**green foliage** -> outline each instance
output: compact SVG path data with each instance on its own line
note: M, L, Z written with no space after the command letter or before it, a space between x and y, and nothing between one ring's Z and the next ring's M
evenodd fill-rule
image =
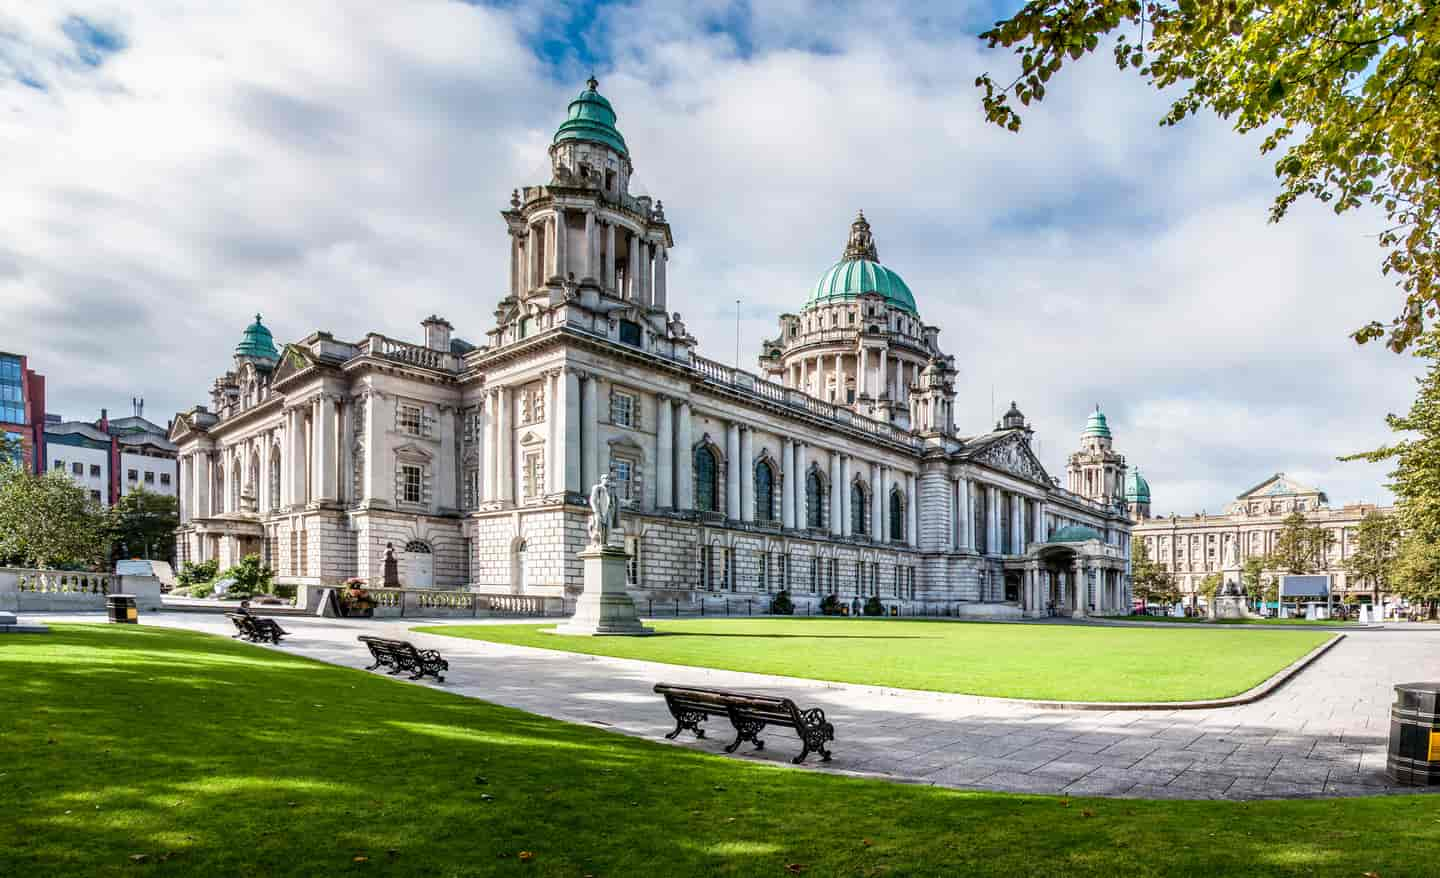
M1303 513L1296 511L1286 517L1276 535L1273 549L1265 561L1265 566L1291 574L1310 574L1325 568L1325 559L1334 536L1326 529L1318 526L1311 526Z
M209 583L215 578L218 572L218 560L211 559L199 562L184 562L177 577L177 587L189 587L201 583Z
M1400 546L1401 534L1398 518L1373 510L1361 520L1350 557L1346 559L1345 569L1360 582L1368 584L1372 591L1372 598L1378 603L1380 592L1387 590L1389 576Z
M7 467L16 467L16 461L20 459L23 450L23 446L19 439L0 429L0 469Z
M1387 344L1399 352L1417 340L1440 304L1440 103L1436 98L1440 67L1440 18L1434 0L1286 0L1215 2L1188 0L1035 0L979 37L993 47L1012 48L1020 60L1020 73L1002 88L987 74L977 77L987 120L1016 132L1022 123L1011 98L1026 106L1045 97L1046 86L1064 65L1100 48L1101 36L1114 35L1113 55L1120 69L1132 69L1157 89L1184 88L1160 122L1173 126L1205 108L1232 122L1237 133L1263 131L1262 155L1287 146L1274 165L1281 187L1270 214L1278 222L1298 199L1308 196L1330 205L1337 214L1368 204L1383 212L1388 222L1377 238L1385 254L1381 270L1394 276L1406 300L1389 327ZM1361 343L1387 334L1378 320L1352 334Z
M110 531L121 557L169 558L174 545L174 533L179 523L178 500L174 497L138 488L122 497L110 512Z
M106 511L63 472L53 470L38 476L21 468L8 465L0 468L0 563L14 566L69 569L101 569L107 561L111 544Z
M877 596L871 595L864 604L863 610L864 616L881 616L885 615L885 607Z
M773 615L791 615L795 612L795 607L788 590L782 590L775 595L772 600L769 609L769 613Z
M1212 572L1204 577L1198 585L1197 590L1198 594L1205 597L1209 601L1213 601L1223 584L1223 575L1218 572Z
M820 603L820 608L822 615L831 616L835 616L840 615L841 611L840 604L837 595L832 593L824 596Z
M215 590L215 584L214 580L203 580L195 583L188 587L187 593L190 597L197 598L206 598L211 596Z
M258 555L252 554L243 557L239 563L217 575L216 580L233 579L227 590L226 597L243 599L268 592L274 574L272 570L262 564Z
M1132 536L1131 558L1132 580L1132 591L1135 597L1147 604L1173 604L1179 601L1180 595L1173 576L1163 566L1151 559L1144 541L1137 536Z
M1403 540L1390 573L1393 589L1412 603L1428 605L1433 608L1440 599L1440 546L1413 533L1409 533Z

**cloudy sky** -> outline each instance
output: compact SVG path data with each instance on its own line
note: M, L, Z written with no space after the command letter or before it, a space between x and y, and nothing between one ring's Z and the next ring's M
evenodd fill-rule
M615 106L636 165L636 191L663 199L678 243L671 260L671 299L711 358L734 359L737 297L745 363L839 254L857 207L871 219L883 262L902 273L960 368L961 428L981 432L1013 398L1034 424L1045 465L1060 474L1091 406L1103 406L1122 452L1152 482L1156 512L1214 511L1276 470L1327 489L1334 503L1383 499L1385 467L1335 463L1335 456L1384 442L1383 415L1407 407L1416 363L1346 338L1364 320L1389 317L1399 296L1379 273L1375 217L1344 217L1307 204L1279 226L1266 223L1275 181L1254 143L1208 117L1171 130L1155 126L1166 100L1098 55L1056 82L1018 136L985 125L973 81L979 71L1011 72L1009 57L985 51L973 34L1014 3L805 1L461 4L439 0L255 3L248 0L29 0L0 13L0 348L25 353L49 380L49 411L78 419L121 410L138 394L155 421L202 401L256 310L285 342L321 328L347 338L373 331L418 340L418 320L437 311L478 341L507 280L503 210L511 188L547 179L547 143L592 69Z

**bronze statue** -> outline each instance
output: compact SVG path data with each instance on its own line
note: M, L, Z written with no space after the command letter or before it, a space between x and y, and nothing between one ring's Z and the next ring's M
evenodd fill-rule
M393 543L387 542L384 558L384 564L383 583L384 587L400 587L400 582L398 574L398 563L393 548Z

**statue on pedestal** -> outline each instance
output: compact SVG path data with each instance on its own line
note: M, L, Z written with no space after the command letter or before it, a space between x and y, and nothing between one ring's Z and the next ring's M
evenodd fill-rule
M383 578L383 586L389 588L400 587L400 582L398 574L398 563L393 548L393 543L387 543L384 557Z
M604 547L609 545L611 531L618 526L618 506L610 483L611 477L607 472L592 488L589 495L589 504L591 511L588 527L591 546Z

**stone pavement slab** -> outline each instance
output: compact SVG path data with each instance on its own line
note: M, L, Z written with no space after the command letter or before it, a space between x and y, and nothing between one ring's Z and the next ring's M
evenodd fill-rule
M791 678L573 654L411 632L419 624L475 624L475 620L358 620L291 617L284 622L291 635L276 650L360 669L371 662L356 636L367 633L413 640L419 647L440 649L450 663L446 684L420 684L567 721L599 726L616 732L721 755L720 746L731 738L728 724L712 720L708 739L664 741L675 724L652 687L657 681L765 692L792 698L803 707L822 707L837 729L832 763L809 762L803 769L875 776L968 789L1134 798L1255 799L1421 792L1418 788L1393 788L1383 771L1393 683L1440 676L1440 630L1356 630L1301 673L1262 700L1246 705L1190 711L1068 711L1002 700L872 689ZM173 612L144 615L143 623L229 635L232 628L223 616ZM762 752L743 746L733 757L787 766L799 745L787 730L774 730ZM48 615L50 621L100 620L90 616Z

